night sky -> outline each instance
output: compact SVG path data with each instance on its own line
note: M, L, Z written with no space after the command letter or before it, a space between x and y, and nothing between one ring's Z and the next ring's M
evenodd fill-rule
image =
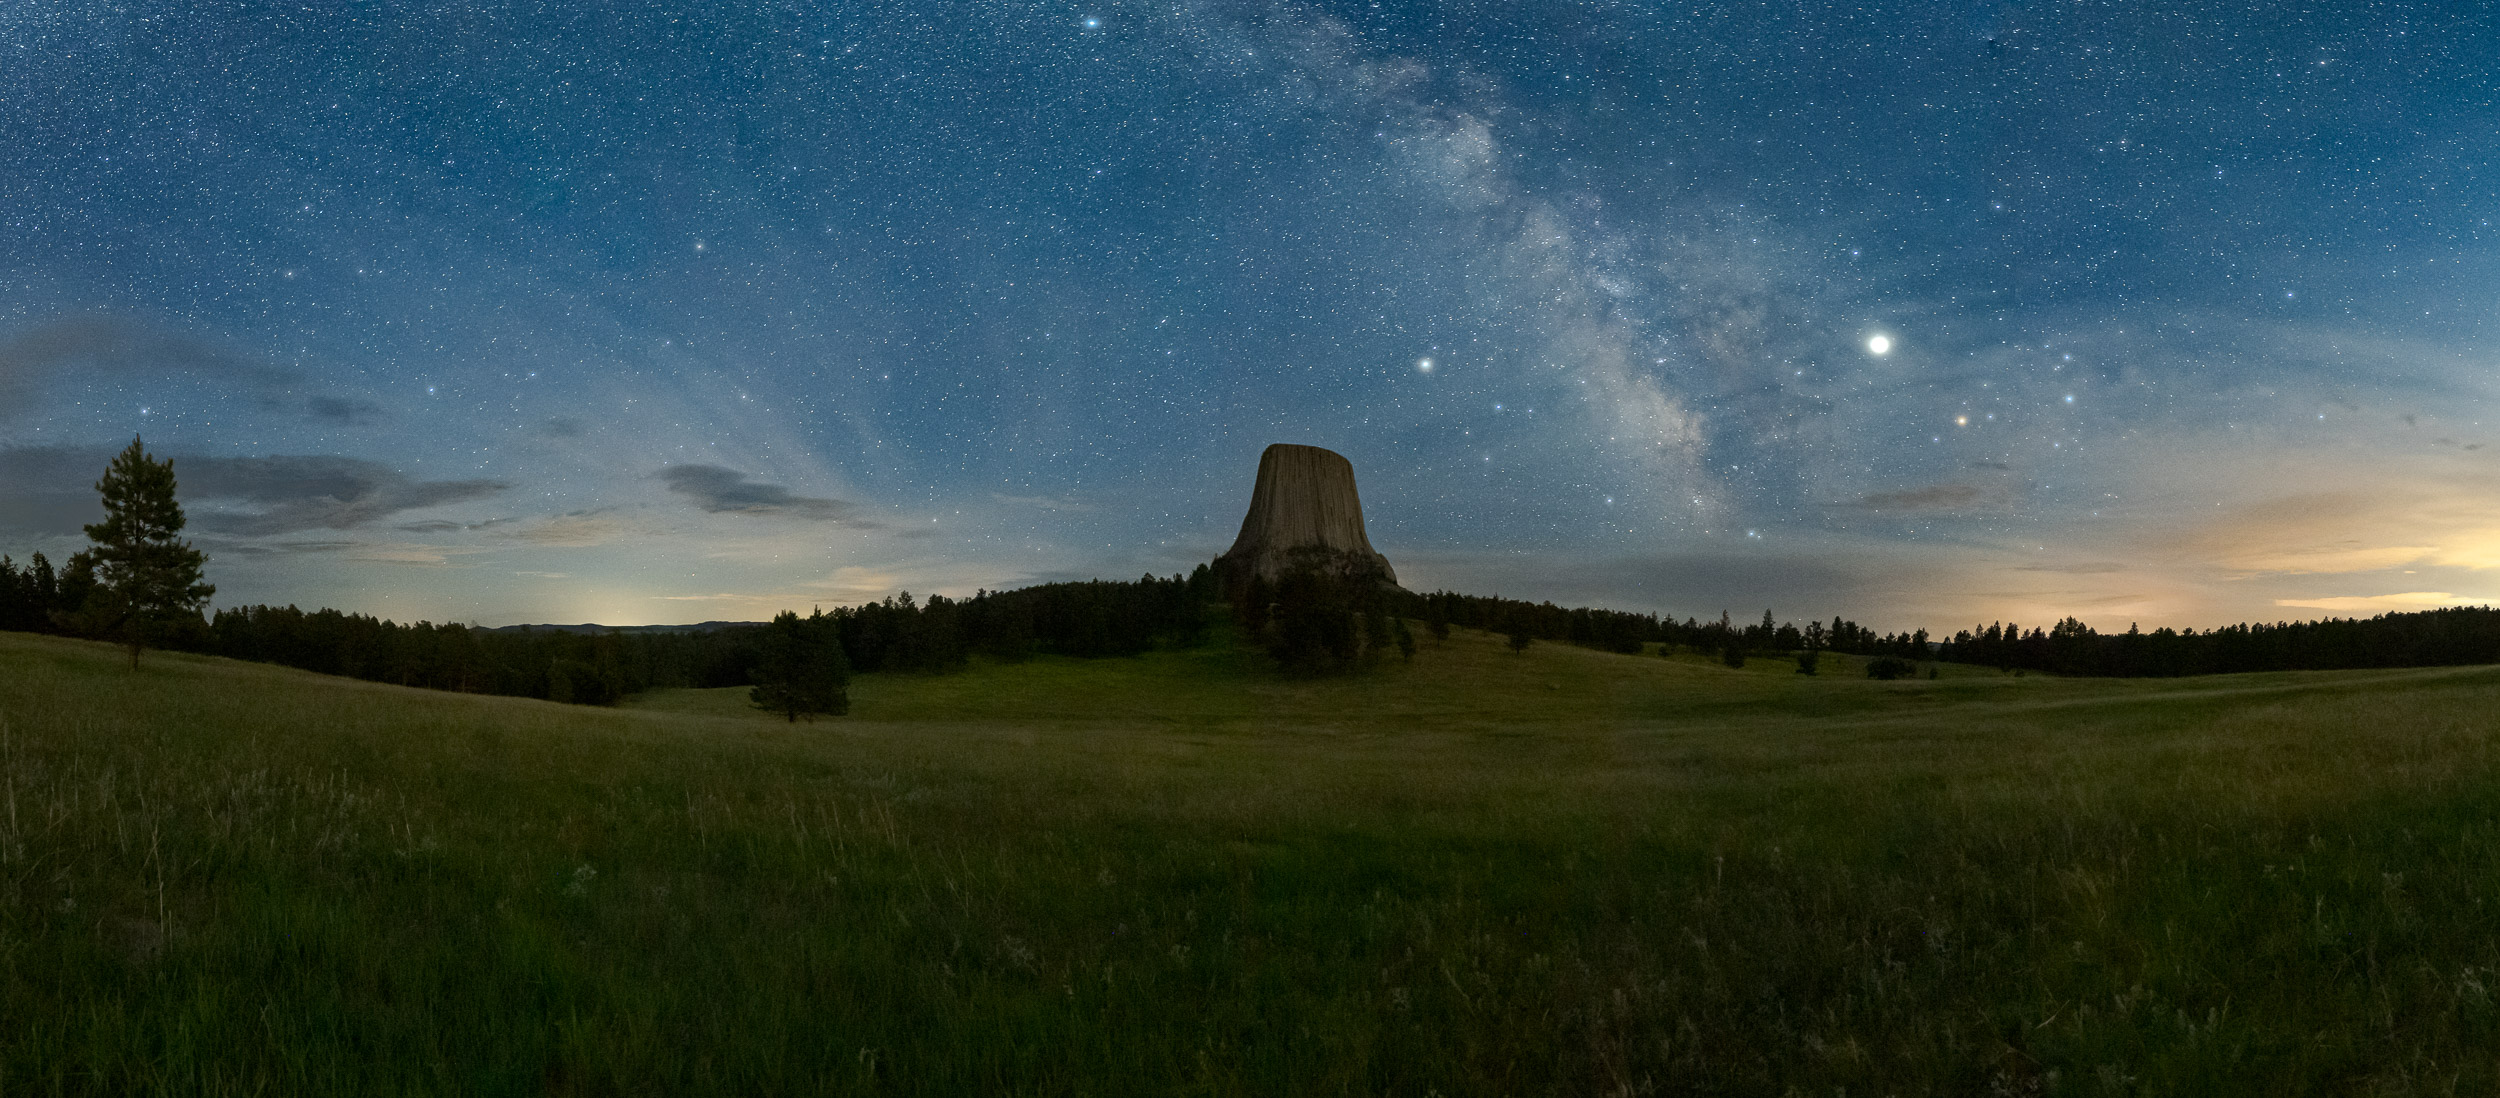
M1711 617L1846 615L1885 629L2078 616L2102 629L2378 613L2500 598L2500 351L2487 318L2500 300L2500 34L2478 5L1838 4L1461 3L226 5L139 2L0 6L0 550L65 557L98 513L90 485L134 432L174 461L220 605L297 602L433 621L698 622L922 592L1185 570L1230 544L1267 443L1326 445L1355 462L1372 538L1409 585Z

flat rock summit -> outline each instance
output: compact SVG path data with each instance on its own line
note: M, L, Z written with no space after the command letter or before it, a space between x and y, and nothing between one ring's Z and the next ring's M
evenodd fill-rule
M1396 583L1390 563L1368 543L1351 462L1340 454L1320 447L1280 443L1269 446L1262 455L1250 507L1234 545L1217 562L1228 584L1246 583L1254 575L1274 582L1285 571L1291 551L1314 545L1374 563L1388 583Z

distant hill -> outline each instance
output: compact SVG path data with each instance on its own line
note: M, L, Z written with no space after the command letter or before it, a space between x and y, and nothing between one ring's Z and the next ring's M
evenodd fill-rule
M706 632L735 627L760 626L761 622L709 621L703 623L672 625L611 626L593 623L571 624L525 624L482 629L483 632L498 633L520 632L524 630L545 632L549 631L584 634L625 633L681 633Z

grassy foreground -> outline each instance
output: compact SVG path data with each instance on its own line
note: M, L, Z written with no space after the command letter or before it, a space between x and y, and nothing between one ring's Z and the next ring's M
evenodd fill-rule
M1084 664L1052 660L855 685L855 718L789 726L745 710L734 692L678 692L620 712L414 691L163 653L132 675L107 646L0 633L0 1092L1209 1094L1734 1093L1894 1094L2493 1093L2500 1071L2500 668L2285 674L2158 682L1964 676L1900 683L1614 655L1464 635L1360 681L1279 683L1233 648Z

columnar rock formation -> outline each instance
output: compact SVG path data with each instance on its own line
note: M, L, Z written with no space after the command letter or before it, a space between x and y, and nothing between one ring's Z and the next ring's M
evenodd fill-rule
M1381 579L1393 584L1396 578L1387 560L1368 544L1351 462L1333 451L1304 445L1276 444L1267 448L1261 459L1251 504L1235 544L1217 562L1229 588L1247 582L1254 576L1273 582L1284 572L1295 549L1325 549L1341 565L1376 566Z

